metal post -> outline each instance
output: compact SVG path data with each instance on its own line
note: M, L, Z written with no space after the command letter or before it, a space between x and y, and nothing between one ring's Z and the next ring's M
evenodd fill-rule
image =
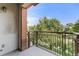
M52 43L50 43L50 50L52 50Z
M38 44L38 31L36 31L36 47Z
M28 49L30 46L30 32L28 32Z
M75 42L75 55L78 56L79 54L79 34L77 34Z

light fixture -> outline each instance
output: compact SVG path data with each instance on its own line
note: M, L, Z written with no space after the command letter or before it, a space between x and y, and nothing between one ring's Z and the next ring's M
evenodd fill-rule
M4 6L0 8L2 9L1 10L4 12L8 11L6 10L8 9Z

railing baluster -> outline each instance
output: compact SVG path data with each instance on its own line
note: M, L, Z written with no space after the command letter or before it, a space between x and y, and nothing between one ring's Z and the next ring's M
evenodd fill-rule
M52 41L52 51L53 49L53 32L51 35L52 39L51 37Z
M73 39L71 38L72 39L72 56L73 56ZM71 36L72 37L72 36Z
M62 40L62 34L60 34L60 54L62 54L62 48L61 50L62 46L62 42L61 44Z
M68 47L67 45L68 51L68 56L69 54L69 37L68 40Z
M56 38L57 44L56 43L57 47L57 54L58 52L58 34L56 34Z
M56 51L56 33L55 35L55 53Z
M63 54L63 32L62 34L62 56Z
M36 31L36 46L38 46L38 31Z
M67 37L66 39L67 35L66 37L67 34L65 32L65 49L64 47L65 51L65 56L66 54L66 49L67 49L66 47L67 43L66 45Z
M56 36L56 52L58 53L57 41L57 33Z

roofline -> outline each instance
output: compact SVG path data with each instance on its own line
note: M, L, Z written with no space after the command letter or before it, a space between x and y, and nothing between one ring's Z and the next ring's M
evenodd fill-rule
M32 6L35 6L40 3L25 3L21 5L23 8L27 9Z

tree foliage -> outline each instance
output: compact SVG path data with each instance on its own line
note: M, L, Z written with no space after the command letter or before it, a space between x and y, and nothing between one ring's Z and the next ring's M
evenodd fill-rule
M76 32L79 32L79 19L74 25L73 29L75 33Z
M63 29L63 27L61 23L56 19L52 18L53 19L49 19L46 17L42 17L44 18L40 18L39 23L31 28L33 30L37 30L41 31L39 30L46 31L62 31Z
M59 20L55 18L51 18L43 17L44 18L40 18L38 24L33 26L31 26L29 30L36 31L46 31L59 32L64 32L62 31L71 32L79 32L79 20L73 24L74 23L69 23L65 25L67 26L62 25Z
M73 32L74 23L73 25L73 23L70 23L66 24L66 31L69 32Z

